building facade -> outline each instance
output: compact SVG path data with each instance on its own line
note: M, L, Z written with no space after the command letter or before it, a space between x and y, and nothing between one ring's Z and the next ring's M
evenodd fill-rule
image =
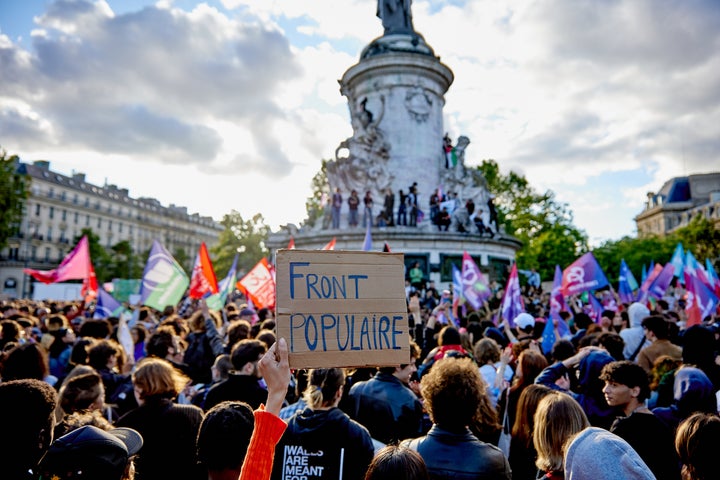
M98 236L102 247L109 248L122 241L128 241L136 254L142 254L150 249L154 239L158 240L172 253L183 251L192 259L203 241L210 247L216 244L222 227L210 217L187 213L187 208L174 205L164 206L155 198L131 198L127 189L112 185L98 186L87 183L82 172L67 176L52 171L48 161L36 161L31 164L20 163L17 170L28 177L30 194L25 203L23 218L18 233L8 240L8 246L0 252L0 280L3 294L13 297L27 297L31 292L31 278L23 273L23 268L54 269L74 245L74 239L81 234L82 229L90 229Z
M720 173L706 173L672 178L663 185L659 192L648 192L644 210L635 217L639 238L654 235L663 236L687 225L696 215L700 214L714 223L716 228L720 228Z

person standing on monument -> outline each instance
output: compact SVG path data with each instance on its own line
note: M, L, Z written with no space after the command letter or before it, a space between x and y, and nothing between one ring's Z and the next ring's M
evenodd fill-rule
M338 187L332 197L332 210L331 214L332 220L332 229L338 229L340 225L340 214L343 201L342 195L339 187Z
M490 195L487 203L489 215L489 226L491 227L494 225L495 232L499 233L498 218L497 212L494 204L494 200L495 196L494 195Z
M395 198L391 188L387 188L384 199L384 216L387 222L387 226L394 226L394 204Z
M373 222L373 215L372 211L374 202L372 196L371 191L367 190L363 200L364 206L363 227L372 226Z
M397 219L397 225L403 226L407 226L407 197L401 188L399 191L399 205Z
M356 190L352 190L350 197L348 198L349 212L349 226L352 228L358 226L358 209L360 201Z
M417 192L415 184L411 188L407 197L407 209L409 212L409 226L413 227L417 226Z

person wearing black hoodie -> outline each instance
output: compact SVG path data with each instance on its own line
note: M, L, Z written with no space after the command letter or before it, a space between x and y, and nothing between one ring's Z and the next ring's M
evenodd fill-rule
M336 368L310 370L308 374L308 386L303 395L308 406L304 411L295 414L288 422L288 426L275 451L275 461L273 467L272 480L278 480L289 478L362 480L372 460L374 452L373 442L367 429L353 420L337 407L342 395L345 378L343 370Z

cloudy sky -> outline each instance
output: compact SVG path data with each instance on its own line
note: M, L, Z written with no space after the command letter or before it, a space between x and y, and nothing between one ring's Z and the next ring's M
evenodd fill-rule
M0 0L0 147L26 161L50 159L52 169L65 173L84 172L93 184L113 183L130 189L131 196L151 196L218 219L234 208L247 217L260 212L274 229L284 223L299 223L305 216L304 202L322 158L331 158L339 142L351 134L347 106L336 81L358 60L361 48L383 32L374 0L253 0L163 1L121 0L87 1ZM593 244L635 233L633 217L641 211L646 191L656 191L671 176L720 170L720 4L715 0L414 0L414 25L456 77L446 97L444 126L453 138L464 133L473 141L465 154L468 165L494 158L504 171L519 170L539 190L552 189L574 212L576 225L587 231Z

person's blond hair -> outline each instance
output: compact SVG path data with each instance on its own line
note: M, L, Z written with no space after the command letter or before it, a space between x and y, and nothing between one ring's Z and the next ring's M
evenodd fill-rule
M537 452L536 466L543 472L558 472L563 470L563 450L566 442L577 433L590 426L587 417L579 403L569 395L561 392L553 391L540 400L534 418L533 443Z
M132 377L134 386L139 390L139 395L141 399L145 400L151 397L156 398L175 398L185 387L190 382L189 378L176 369L167 360L156 358L145 358L138 365L138 367Z

